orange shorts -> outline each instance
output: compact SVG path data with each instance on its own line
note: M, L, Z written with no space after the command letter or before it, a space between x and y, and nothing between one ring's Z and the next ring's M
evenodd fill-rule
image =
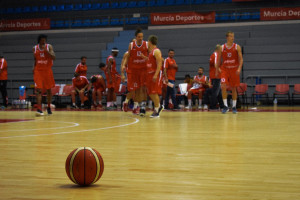
M147 77L146 78L147 82L146 87L147 85L147 91L149 95L152 94L156 94L161 95L162 93L162 73L159 74L157 79L156 82L153 82L153 79L154 73L147 73Z
M146 85L146 69L132 69L130 73L129 71L127 74L127 87L128 91L134 91L140 88L141 87Z
M104 92L106 90L102 87L96 88L94 86L93 91L94 92L99 92L97 91L101 92Z
M205 90L205 88L196 88L198 89L194 88L192 88L188 91L192 92L193 95L199 94L199 92L202 92L202 94Z
M44 71L36 70L34 72L34 77L35 87L39 89L47 89L47 90L52 88L55 87L55 81L53 75L52 69Z
M121 82L121 78L120 75L116 74L112 76L112 83L109 83L109 80L105 81L107 82L107 88L114 88L114 91L117 92L119 91L119 87Z
M240 75L235 72L238 70L238 67L232 68L228 68L222 67L221 70L221 84L225 84L230 86L233 87L238 87L240 84Z

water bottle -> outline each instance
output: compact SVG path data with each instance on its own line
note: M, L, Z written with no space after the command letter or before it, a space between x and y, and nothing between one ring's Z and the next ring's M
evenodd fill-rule
M20 86L19 89L19 100L25 100L26 98L26 87L24 86Z
M277 98L275 98L273 102L274 106L277 106L278 100L277 102Z

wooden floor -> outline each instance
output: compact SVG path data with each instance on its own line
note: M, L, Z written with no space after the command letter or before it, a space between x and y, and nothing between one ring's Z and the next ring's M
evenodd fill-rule
M131 114L114 111L93 112L89 111L54 111L54 115L36 118L32 111L1 111L0 119L33 119L28 121L0 123L0 199L41 200L77 199L92 200L110 200L114 199L127 200L174 200L296 200L300 198L300 112L240 112L236 115L229 113L223 115L218 112L163 112L161 118L153 119L148 117L142 118ZM69 180L64 169L66 157L74 149L82 146L93 147L102 154L105 165L103 176L97 183L89 187L78 187Z

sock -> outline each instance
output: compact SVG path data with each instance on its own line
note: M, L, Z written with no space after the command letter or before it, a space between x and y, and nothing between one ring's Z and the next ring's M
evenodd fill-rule
M134 102L134 108L135 110L138 106L138 102Z
M223 99L224 106L228 107L227 99Z
M142 101L140 105L141 107L141 109L145 109L146 105L146 102L144 101Z
M163 105L165 105L165 100L163 100Z
M107 107L110 107L112 102L107 102Z
M237 100L233 100L232 103L233 104L232 107L236 107Z
M202 99L199 99L199 104L197 105L201 106L202 104Z
M155 112L157 112L158 114L159 108L160 107L155 107Z
M188 106L191 106L191 99L188 99Z
M42 105L40 104L38 104L37 108L40 110L42 110Z
M97 103L100 105L102 105L102 102L100 101Z
M94 101L94 105L97 105L97 103L98 102Z
M152 100L149 100L148 103L148 107L152 107Z
M113 101L114 105L118 105L117 104L116 100L114 103Z
M129 99L126 98L124 102L127 103L129 102Z
M81 107L85 106L83 105L85 104L81 104Z
M173 104L172 103L172 99L169 99L169 103Z

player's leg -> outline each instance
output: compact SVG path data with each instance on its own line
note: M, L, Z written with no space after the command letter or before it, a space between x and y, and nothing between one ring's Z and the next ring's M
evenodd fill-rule
M186 109L191 109L192 107L191 103L192 105L192 101L193 89L190 89L188 92L187 96L188 100L188 107L187 105Z
M116 99L117 101L115 89L113 87L112 90L112 96L113 106L116 110L117 108L117 102Z
M8 102L7 89L7 80L0 80L0 88L2 96L3 102L3 106L6 107L7 107Z
M217 99L218 95L220 91L220 79L212 79L212 83L213 87L212 88L211 103L210 108L212 109L216 109Z
M94 107L97 107L97 90L95 87L92 92L92 96L93 104Z
M140 116L145 116L146 112L147 96L148 98L147 92L147 88L146 84L147 80L147 75L146 70L140 70L139 72L140 76L139 77L138 84L141 86L139 92L139 96L140 112Z
M199 92L198 96L199 100L198 109L202 109L202 104L203 94L204 90L200 89Z
M76 103L76 95L77 93L74 88L71 92L71 97L72 103L71 108L77 108Z
M80 99L81 103L80 108L84 108L84 91L80 91L79 94Z
M233 114L236 114L237 112L236 106L237 102L237 91L236 87L232 87L232 100L233 98L232 105L232 110Z
M51 108L52 94L51 89L47 89L47 111L48 115L51 115L52 113Z
M97 96L98 98L98 105L101 109L102 105L102 91L98 89L96 92L96 104L97 102Z
M37 107L37 112L36 114L40 116L44 115L44 113L42 111L42 90L40 88L36 88L36 93Z
M223 115L224 114L228 112L229 111L227 99L227 85L229 82L228 83L229 77L229 73L227 72L227 68L226 70L225 68L221 70L221 85L222 95L224 106L222 110Z

